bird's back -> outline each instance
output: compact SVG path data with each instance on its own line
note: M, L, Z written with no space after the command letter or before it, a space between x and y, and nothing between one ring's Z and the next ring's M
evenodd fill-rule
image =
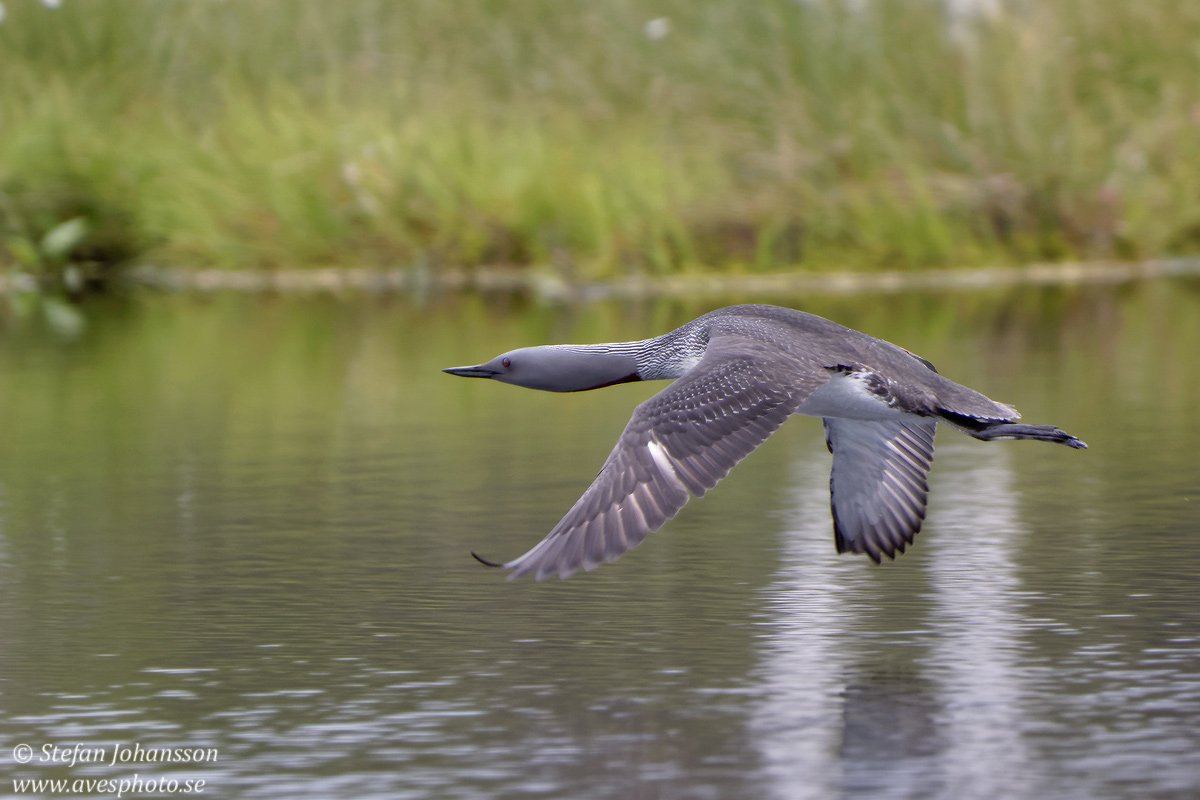
M864 369L886 380L892 397L903 410L926 416L940 416L942 412L982 419L1016 419L1020 416L1012 406L996 402L939 374L930 362L896 345L806 312L769 305L740 305L720 309L698 318L679 331L695 326L703 327L706 340L726 336L742 337L764 343L785 353L805 374L824 376L832 368L839 366Z

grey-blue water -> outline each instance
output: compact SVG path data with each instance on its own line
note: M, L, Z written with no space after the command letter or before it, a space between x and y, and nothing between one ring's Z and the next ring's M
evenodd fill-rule
M552 341L603 341L654 336L723 302L543 306L512 298L368 299L138 296L66 307L22 301L0 315L0 796L67 796L65 788L14 783L22 780L141 781L141 796L194 795L228 798L1180 798L1200 796L1200 284L1168 281L1126 287L795 299L790 304L894 341L932 360L943 373L1085 439L1088 452L1033 442L980 443L948 429L939 433L928 522L911 552L884 566L834 552L828 504L828 461L818 421L796 417L711 492L618 562L564 582L507 582L469 557L511 558L538 542L592 479L635 405L662 384L629 385L569 396L443 376L439 368L481 361L509 348ZM164 763L145 759L197 749L215 760ZM49 762L80 744L105 760Z

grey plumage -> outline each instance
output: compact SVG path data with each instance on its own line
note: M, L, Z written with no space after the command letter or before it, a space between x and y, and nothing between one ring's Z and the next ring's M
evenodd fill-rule
M813 315L774 306L748 305L718 309L662 336L643 341L593 345L553 345L514 350L478 366L446 369L452 375L487 378L548 391L581 391L634 380L675 379L667 388L638 406L596 479L552 531L529 552L501 566L512 570L510 579L532 574L539 580L556 574L561 578L619 557L673 517L692 496L702 496L793 414L824 417L827 444L833 456L831 500L837 551L865 553L878 563L911 545L924 520L935 429L939 420L983 441L999 438L1037 439L1085 449L1084 443L1054 427L1019 424L1016 410L940 376L930 363L896 346Z

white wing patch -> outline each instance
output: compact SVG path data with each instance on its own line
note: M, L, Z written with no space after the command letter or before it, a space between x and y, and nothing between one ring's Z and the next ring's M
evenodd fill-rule
M681 480L664 447L651 437L647 444L647 448L650 454L652 459L663 477L672 481L681 488L686 488Z

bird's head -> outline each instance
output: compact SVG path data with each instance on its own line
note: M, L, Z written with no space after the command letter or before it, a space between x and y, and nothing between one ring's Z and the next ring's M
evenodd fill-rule
M632 355L615 353L605 349L603 345L580 346L564 345L549 345L536 347L522 348L504 353L485 363L475 366L448 368L443 372L462 377L487 378L527 388L558 392L570 392L594 389L621 383L641 380L636 361Z

